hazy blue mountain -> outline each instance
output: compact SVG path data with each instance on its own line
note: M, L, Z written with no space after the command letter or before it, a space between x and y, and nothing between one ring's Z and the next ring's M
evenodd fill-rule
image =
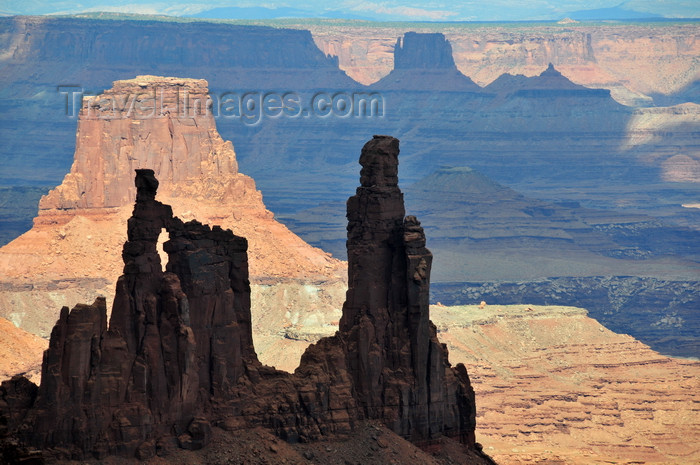
M369 19L377 21L511 21L558 20L566 16L568 12L601 12L610 19L633 19L641 17L695 18L700 17L700 4L695 0L631 0L622 5L615 6L615 0L544 0L536 2L524 2L517 0L504 0L496 2L435 2L431 1L411 2L410 7L400 0L388 0L380 2L343 2L334 4L321 0L304 0L292 3L276 0L265 1L264 6L231 7L231 0L184 0L135 2L131 0L25 0L21 1L5 1L0 4L0 14L27 15L67 14L104 11L138 14L150 14L217 18L262 19L267 18L300 17L356 19ZM631 12L644 12L642 16L630 16ZM600 19L600 16L588 16L592 19Z
M567 16L572 19L581 21L600 20L630 20L641 19L662 18L663 16L658 14L646 12L637 11L624 7L628 2L624 2L613 7L590 9L574 11Z
M372 17L354 14L347 11L338 10L326 11L321 12L312 10L301 9L289 7L270 8L262 7L218 7L187 16L197 18L220 19L266 19L289 18L331 18L361 20L372 20Z

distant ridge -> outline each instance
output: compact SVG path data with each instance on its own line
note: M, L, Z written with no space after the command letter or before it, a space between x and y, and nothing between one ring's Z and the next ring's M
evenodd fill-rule
M214 8L190 15L185 16L193 18L220 19L241 19L260 20L290 18L306 18L304 19L319 18L357 20L371 21L374 18L367 16L363 16L337 10L320 12L289 7L270 8L255 6L257 7L222 7Z
M529 77L519 74L520 75L503 74L490 84L484 88L485 91L500 94L505 93L525 97L541 96L544 94L550 94L555 93L560 96L564 93L571 96L610 97L610 91L606 89L592 89L575 83L563 75L550 63L547 69L537 76Z
M522 197L522 195L490 179L479 172L469 167L462 166L460 167L443 167L416 182L409 187L410 191L415 192L437 192L440 196L449 195L454 195L460 197L467 193L471 196L488 197L494 196L508 198Z
M576 20L625 20L648 19L654 19L663 18L663 16L658 14L638 11L625 8L626 2L624 2L614 7L583 10L578 10L568 15L569 18Z

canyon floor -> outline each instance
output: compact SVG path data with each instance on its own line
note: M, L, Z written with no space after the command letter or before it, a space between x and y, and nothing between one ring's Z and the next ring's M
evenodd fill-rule
M570 307L511 305L461 306L451 307L431 306L431 318L438 328L440 340L449 347L451 364L462 362L467 366L477 397L477 439L484 447L484 451L502 465L561 464L573 465L624 464L672 464L685 465L700 462L700 448L697 443L700 432L700 362L663 356L631 337L610 331L588 316L586 310ZM285 328L277 337L270 335L256 337L256 347L263 362L287 370L294 370L302 352L309 343L335 330L334 326Z

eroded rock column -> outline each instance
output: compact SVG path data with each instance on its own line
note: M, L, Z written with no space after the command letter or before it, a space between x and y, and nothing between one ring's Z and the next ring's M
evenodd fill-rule
M475 409L473 392L464 367L450 368L446 347L438 342L434 325L429 320L429 286L432 255L425 247L425 237L419 221L414 216L404 217L403 195L398 186L398 166L399 140L388 136L376 136L363 147L360 161L362 167L360 181L361 185L347 203L348 231L349 288L339 328L347 342L348 369L354 382L357 402L366 417L381 419L399 434L417 441L425 441L440 435L459 436L460 440L473 445Z

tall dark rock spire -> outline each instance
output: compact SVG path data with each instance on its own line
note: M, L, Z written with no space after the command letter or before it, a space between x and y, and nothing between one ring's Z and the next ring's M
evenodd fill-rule
M348 202L349 288L338 333L309 347L294 375L261 365L253 348L246 240L216 226L210 228L195 221L185 223L173 216L171 207L155 200L158 183L152 170L136 170L136 204L128 225L128 240L123 246L124 274L119 278L109 328L104 299L62 310L43 361L42 382L37 394L23 377L3 382L0 392L0 434L42 450L48 456L81 458L114 455L147 458L158 452L157 444L176 438L181 448L194 449L207 445L214 424L230 431L264 425L288 441L310 441L329 435L350 433L363 419L380 420L397 433L418 444L432 443L446 436L460 440L480 464L488 461L475 449L475 397L464 366L450 367L446 346L438 342L435 326L430 322L428 302L432 255L425 247L425 236L416 217L404 217L403 195L398 187L399 140L388 136L376 136L362 148L360 186ZM155 246L163 229L170 235L164 247L169 260L164 272ZM19 451L12 439L4 450Z
M152 170L142 169L136 175L137 196L133 214L128 223L128 240L123 246L124 274L119 278L108 330L104 298L91 305L78 305L70 312L65 307L52 333L50 345L44 356L41 387L21 435L25 443L41 448L59 446L72 448L70 455L80 457L87 453L99 457L112 454L148 456L154 454L154 439L177 432L181 447L199 448L207 441L192 431L208 430L208 420L197 417L209 414L214 400L225 397L250 365L251 369L259 364L252 343L246 240L216 226L212 229L195 221L184 223L173 216L171 207L155 200L158 183ZM171 239L163 246L170 256L165 273L155 246L163 229L169 233Z
M427 440L442 434L460 436L461 440L472 445L475 416L474 395L464 368L450 368L446 348L438 342L434 325L429 320L429 289L432 255L425 247L425 237L419 221L413 216L404 217L403 195L398 186L398 168L399 140L388 136L376 136L363 147L361 157L361 185L347 203L348 231L349 288L339 329L347 343L348 369L354 381L359 406L369 418L380 418L396 432L417 441Z

